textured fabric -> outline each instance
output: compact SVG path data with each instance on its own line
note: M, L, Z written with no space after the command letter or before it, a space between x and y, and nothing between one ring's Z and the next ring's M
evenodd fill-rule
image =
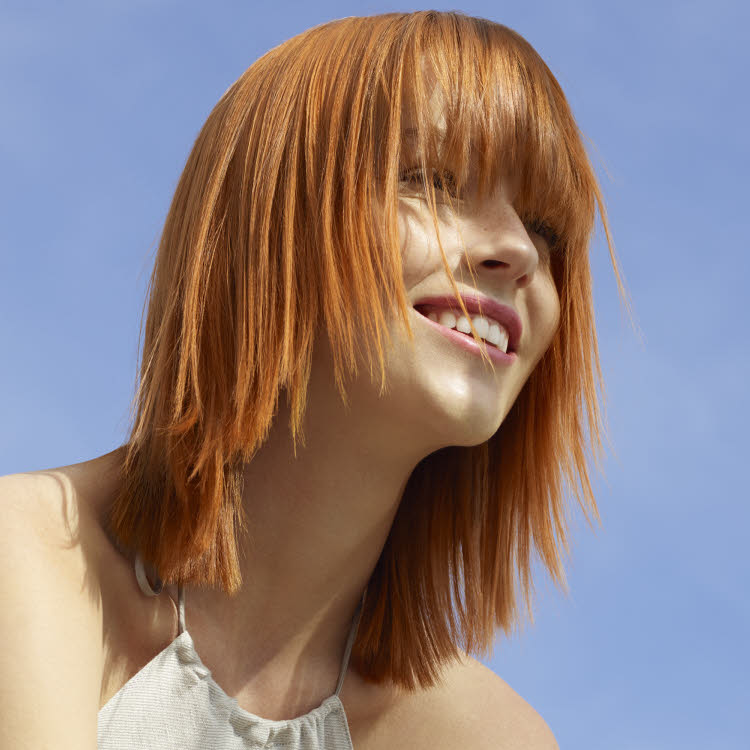
M215 681L195 650L193 641L185 626L184 590L179 588L179 635L124 685L98 712L98 750L235 750L255 748L294 750L353 750L346 715L339 696L361 612L361 604L357 611L348 637L336 692L307 714L292 719L277 721L262 718L242 709ZM142 590L148 592L139 579Z

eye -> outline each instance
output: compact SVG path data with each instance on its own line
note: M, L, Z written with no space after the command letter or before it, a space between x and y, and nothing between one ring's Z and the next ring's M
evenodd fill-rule
M442 192L450 195L452 199L457 197L457 184L454 174L447 170L431 170L432 184L436 191ZM425 183L423 170L420 168L410 168L400 173L399 177L399 181L411 184L418 188L422 188Z
M544 240L550 250L556 247L559 240L557 233L553 229L546 221L537 218L533 218L524 222L525 226L529 232L536 234Z

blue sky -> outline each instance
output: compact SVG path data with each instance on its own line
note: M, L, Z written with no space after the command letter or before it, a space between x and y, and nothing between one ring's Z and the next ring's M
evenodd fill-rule
M159 232L182 166L198 130L223 91L264 51L310 26L343 16L432 7L487 17L516 29L538 49L566 91L603 184L618 253L642 336L630 328L600 234L592 246L597 322L607 393L607 414L611 444L595 487L604 524L593 532L573 508L573 550L567 568L571 594L565 598L540 575L535 620L510 639L499 638L489 665L544 716L563 748L623 750L749 749L750 663L748 436L750 362L745 305L750 268L747 233L748 118L747 90L749 5L738 2L465 2L460 5L409 6L384 3L130 2L4 3L0 11L0 196L3 205L0 226L0 474L65 465L105 453L124 441L136 365L139 319Z

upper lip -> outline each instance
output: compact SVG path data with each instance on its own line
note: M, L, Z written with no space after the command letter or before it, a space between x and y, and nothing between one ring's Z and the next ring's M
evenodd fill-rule
M478 294L462 294L461 297L467 310L471 314L480 314L493 319L505 327L509 334L508 351L516 351L522 332L522 324L520 318L513 308L498 302L484 295ZM433 305L449 309L461 310L457 299L452 295L438 295L434 296L422 297L412 304L415 309L421 306Z

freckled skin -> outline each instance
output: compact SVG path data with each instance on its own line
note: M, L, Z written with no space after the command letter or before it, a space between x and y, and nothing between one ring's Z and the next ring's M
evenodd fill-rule
M479 292L513 308L522 320L523 330L517 349L517 360L509 365L495 364L495 372L478 356L464 350L430 327L415 310L410 311L410 320L415 336L413 344L397 319L391 325L394 346L386 358L390 407L398 410L404 420L422 425L421 440L432 439L435 449L451 445L477 445L496 432L530 374L550 344L559 321L560 309L559 299L548 261L549 250L544 239L526 228L512 205L518 182L504 177L484 204L455 214L443 205L438 211L440 236L449 266L462 293ZM416 197L402 197L398 208L404 283L412 305L421 297L453 293L444 268L430 211L425 200ZM476 274L473 280L469 268L470 260Z
M403 425L400 435L406 453L408 445L420 458L432 451L451 445L471 446L483 443L497 431L529 376L549 346L560 320L560 304L549 261L549 249L546 239L523 223L513 205L519 189L519 175L503 175L482 204L472 198L476 191L468 186L463 207L452 211L436 189L438 230L449 266L461 293L480 293L515 309L524 327L516 349L517 360L509 365L495 364L495 372L478 356L462 349L430 326L416 310L410 310L410 321L415 337L412 343L398 316L389 325L394 347L386 354L388 396L370 404L374 420L391 418ZM451 283L445 272L433 220L427 201L412 189L417 183L403 184L398 211L404 286L412 305L425 296L452 294ZM431 117L438 130L445 128L443 98L436 86L430 99ZM407 154L412 145L407 141L402 145Z

